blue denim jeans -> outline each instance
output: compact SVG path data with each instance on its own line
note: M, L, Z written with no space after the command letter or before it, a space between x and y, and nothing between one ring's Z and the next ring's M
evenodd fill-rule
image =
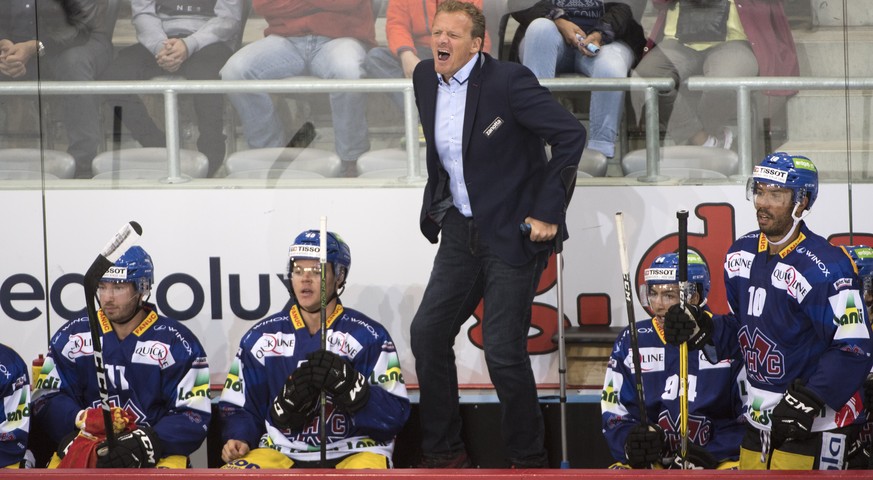
M539 78L552 78L561 73L580 73L592 78L624 78L628 76L634 57L630 48L622 42L614 42L603 46L595 57L589 57L581 53L576 48L566 44L554 22L546 18L540 18L532 21L526 31L520 51L521 61ZM624 91L593 91L591 95L589 114L589 138L587 147L599 151L609 158L614 156L616 136L622 115Z
M366 47L359 41L352 38L331 39L327 37L310 35L295 37L286 37L271 35L247 45L234 54L220 71L222 80L272 80L304 75L310 75L325 79L359 79L364 76L363 65L366 55ZM369 150L369 140L366 116L366 96L362 93L332 93L330 97L336 152L342 161L355 161L360 155ZM286 133L268 93L228 95L240 118L248 144L251 148L284 147L290 138Z
M491 379L501 404L501 430L508 456L513 463L525 463L537 459L545 459L543 421L527 347L532 302L537 284L545 265L545 256L538 256L522 266L512 266L498 258L479 238L473 220L463 217L455 208L451 208L444 219L440 244L429 281L411 326L411 345L416 361L416 371L420 389L420 411L423 453L427 455L445 455L463 450L459 407L457 370L453 346L462 325L470 318L480 299L484 298L484 317L482 321L485 359Z

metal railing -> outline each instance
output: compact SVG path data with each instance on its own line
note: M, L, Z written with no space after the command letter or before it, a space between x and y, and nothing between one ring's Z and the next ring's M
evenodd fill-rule
M873 89L873 78L815 77L745 77L719 78L696 76L688 79L687 85L690 90L708 91L721 90L734 90L736 93L738 132L737 138L739 167L739 175L746 177L751 175L754 161L751 154L752 126L752 110L751 95L752 91L770 90L774 91L801 90L868 90Z
M24 95L123 94L128 95L163 94L168 176L167 183L179 183L189 180L181 175L178 96L190 94L265 93L287 93L381 92L386 93L402 92L404 100L404 127L409 179L421 178L419 156L418 121L411 79L399 79L325 80L308 77L266 81L194 81L180 80L63 82L53 81L31 82L7 82L0 84L0 95ZM543 79L541 83L552 91L645 90L646 114L646 141L648 178L658 177L660 155L659 150L657 92L672 89L674 85L672 79L662 78L643 79L639 78L604 79L576 78Z

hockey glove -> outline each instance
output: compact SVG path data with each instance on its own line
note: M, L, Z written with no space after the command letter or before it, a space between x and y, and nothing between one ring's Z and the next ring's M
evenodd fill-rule
M774 408L771 414L772 427L771 432L771 444L777 448L789 439L802 440L810 437L814 419L818 416L825 405L815 393L805 387L800 379L795 379L789 387L782 399Z
M713 469L717 468L719 462L706 450L702 447L689 443L684 457L677 454L669 468L674 469L694 470L695 469Z
M97 446L97 468L154 468L162 455L162 446L155 432L147 427L141 427L119 436L110 448L105 441Z
M317 386L321 385L327 393L331 395L334 405L350 413L355 413L365 405L369 398L369 385L365 377L353 367L350 362L331 352L320 350L310 353L307 357L313 370L313 383Z
M677 346L687 341L689 350L698 350L711 341L713 323L710 314L701 308L687 303L684 311L678 304L671 307L664 316L664 336L667 343Z
M273 401L270 410L270 415L274 425L283 428L299 429L306 425L309 421L320 392L311 382L312 378L312 369L309 363L305 363L300 366L286 381L282 391Z
M661 458L665 443L665 436L663 431L659 426L650 424L649 426L639 425L635 426L630 432L625 443L625 452L629 465L636 469L647 468L654 463L659 462Z

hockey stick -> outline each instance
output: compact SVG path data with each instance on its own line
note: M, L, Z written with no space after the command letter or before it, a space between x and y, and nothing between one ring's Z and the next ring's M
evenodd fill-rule
M322 216L320 220L320 246L319 250L320 264L320 307L321 351L327 351L327 320L326 309L327 305L326 284L327 242L326 216ZM326 428L326 393L323 387L320 393L320 417L319 421L320 439L320 460L322 469L326 467L326 443L327 439Z
M689 381L688 366L688 346L686 341L679 345L680 365L680 388L679 392L680 400L680 454L682 458L686 458L688 441L688 385ZM679 284L679 294L680 308L684 311L687 301L688 283L687 260L687 245L688 239L687 230L688 210L681 210L676 213L678 221L678 272L677 277Z
M84 290L97 376L97 380L103 414L107 445L109 449L114 445L115 437L109 401L107 377L102 355L102 334L99 323L95 301L98 284L105 273L126 250L136 243L142 233L142 229L138 223L131 221L122 227L103 249L88 269L84 277Z
M625 235L622 212L616 212L615 218L623 279L623 284L626 303L634 370L634 375L637 397L640 413L640 422L644 427L648 427L648 422L641 373L641 359L634 311L632 291Z

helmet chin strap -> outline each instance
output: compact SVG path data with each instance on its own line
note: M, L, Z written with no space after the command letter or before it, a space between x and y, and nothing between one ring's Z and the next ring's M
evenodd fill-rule
M781 240L777 242L771 240L765 233L765 236L770 244L776 246L780 246L787 242L794 234L797 227L802 219L809 214L810 210L806 209L799 215L795 215L797 208L800 204L800 202L795 202L795 204L791 214L793 221L792 227Z

